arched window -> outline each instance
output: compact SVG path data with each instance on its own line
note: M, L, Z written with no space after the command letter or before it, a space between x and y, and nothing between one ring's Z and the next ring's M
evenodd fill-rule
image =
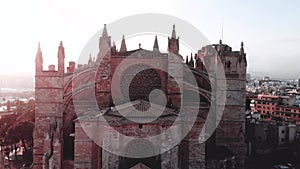
M230 69L231 65L231 62L229 61L227 61L226 66L227 69Z

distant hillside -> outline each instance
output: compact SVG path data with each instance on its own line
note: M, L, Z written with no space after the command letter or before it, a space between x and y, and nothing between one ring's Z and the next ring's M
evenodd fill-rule
M249 71L247 72L251 74L251 78L255 78L259 79L265 77L265 76L269 76L272 79L284 80L293 79L298 79L300 78L300 74L296 73L283 73L285 72L278 73L270 72L272 73L262 72L258 71L248 70Z
M24 76L12 75L13 76L5 75L0 75L0 88L4 88L19 89L19 90L26 89L33 89L34 87L34 76L30 76L28 75Z

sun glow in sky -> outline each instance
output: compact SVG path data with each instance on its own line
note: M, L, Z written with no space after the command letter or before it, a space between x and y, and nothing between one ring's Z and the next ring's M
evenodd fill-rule
M44 69L48 65L57 62L57 49L60 41L64 42L66 57L66 63L72 60L76 61L82 49L88 40L102 27L104 23L111 23L123 17L141 13L159 13L171 15L187 21L196 27L208 38L211 43L217 43L221 37L222 20L224 22L223 31L224 29L223 42L233 47L234 50L239 50L241 41L244 41L248 62L248 72L267 72L272 75L299 78L300 66L299 67L300 55L300 50L298 50L300 43L300 13L298 9L300 5L300 1L290 1L270 0L262 1L258 0L246 1L239 1L235 0L229 1L206 1L196 0L192 1L152 0L144 1L140 0L120 1L111 0L101 2L97 0L93 1L89 0L83 1L66 0L36 1L32 0L22 1L12 0L12 1L0 1L0 19L1 25L0 30L0 53L1 57L0 68L0 74L23 75L34 75L34 70L35 56L38 42L40 42L44 58ZM152 49L152 46L142 45L145 48ZM171 34L172 25L170 25L170 32ZM137 47L138 44L130 44ZM182 53L184 56L190 53ZM176 33L180 36L180 32ZM165 45L160 44L160 47Z

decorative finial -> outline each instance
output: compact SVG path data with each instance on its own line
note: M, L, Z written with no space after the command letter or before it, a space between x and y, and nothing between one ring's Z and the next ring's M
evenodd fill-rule
M41 52L41 49L40 42L38 42L38 52Z
M153 51L159 51L158 40L157 41L157 36L156 34L154 43L153 47Z
M141 49L141 43L139 43L139 49Z
M241 53L244 53L244 44L242 40L240 49Z
M188 64L189 60L188 59L188 55L186 55L186 64Z
M103 33L102 31L102 36L108 36L107 31L106 24L104 24Z
M38 46L37 53L40 54L41 54L41 49L40 42L38 42Z
M38 47L36 56L36 60L35 60L37 64L38 65L42 66L43 61L41 47L40 46L40 42L38 42ZM42 71L42 67L41 69L38 71Z
M127 50L125 39L125 37L123 33L121 44L120 51L121 52L126 52Z
M89 65L93 62L91 54L91 52L89 56L88 65Z
M176 38L175 25L176 24L173 24L172 37L172 38Z

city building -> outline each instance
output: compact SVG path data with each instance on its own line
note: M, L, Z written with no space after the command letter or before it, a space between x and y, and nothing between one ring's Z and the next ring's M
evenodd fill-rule
M260 120L253 118L254 119L248 118L246 125L246 130L248 141L248 151L249 155L254 154L267 154L271 153L276 150L281 149L286 149L290 148L292 150L296 148L295 144L299 144L299 138L300 126L284 121L276 121L274 120L270 121L266 121Z
M300 108L296 106L296 96L284 96L270 95L261 94L257 95L257 98L252 98L251 104L250 104L252 116L256 116L258 119L258 115L255 114L259 114L260 116L259 118L269 121L273 118L280 118L288 120L295 123L295 124L299 124L300 122Z

